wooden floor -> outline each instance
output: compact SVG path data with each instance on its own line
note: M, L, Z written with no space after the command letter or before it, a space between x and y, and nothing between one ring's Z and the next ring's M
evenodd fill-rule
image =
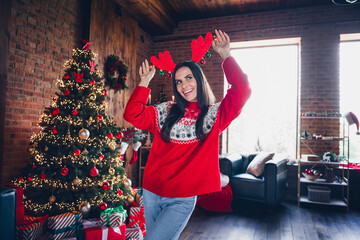
M208 212L200 208L196 207L192 216L189 222L179 238L181 240L279 240L277 239L286 240L297 239L310 240L351 240L360 239L360 211L351 211L347 212L342 208L332 208L315 205L304 206L298 207L296 203L292 202L285 202L278 208L269 210L262 205L243 206L237 209L235 213L216 213Z

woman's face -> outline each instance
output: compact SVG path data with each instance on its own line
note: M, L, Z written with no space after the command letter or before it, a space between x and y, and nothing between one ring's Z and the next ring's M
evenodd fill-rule
M175 76L175 85L176 83L177 90L183 98L189 102L197 102L197 84L196 80L193 75L192 71L187 67L181 67L176 71Z

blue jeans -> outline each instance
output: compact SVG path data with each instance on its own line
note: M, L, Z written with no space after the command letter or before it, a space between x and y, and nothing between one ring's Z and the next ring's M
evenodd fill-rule
M196 201L196 196L192 197L182 198L172 198L162 197L144 189L143 190L144 210L146 226L146 240L177 240L189 220L192 213L195 207Z

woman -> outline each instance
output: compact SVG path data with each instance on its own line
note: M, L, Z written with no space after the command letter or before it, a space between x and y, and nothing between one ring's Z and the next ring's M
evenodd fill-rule
M196 204L196 197L203 194L220 191L221 187L218 158L219 146L219 136L240 113L251 92L247 78L230 54L230 38L225 32L214 30L217 38L212 43L213 50L219 54L223 61L222 65L227 79L232 86L228 91L221 103L214 104L214 97L199 65L191 61L184 62L176 65L172 77L173 87L176 103L172 102L163 103L156 106L146 106L150 91L147 87L155 73L155 67L151 68L147 60L139 67L140 82L130 98L125 110L124 119L140 129L148 130L154 134L154 138L151 151L147 161L143 179L143 189L145 218L147 229L146 240L177 239L187 223Z

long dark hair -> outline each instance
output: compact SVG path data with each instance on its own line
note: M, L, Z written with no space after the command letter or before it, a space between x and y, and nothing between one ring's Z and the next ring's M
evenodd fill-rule
M170 132L174 124L181 119L184 115L185 109L188 103L180 94L177 90L176 84L175 77L177 70L183 67L188 67L191 71L196 81L197 85L197 102L201 111L201 113L196 122L196 135L200 143L204 141L206 137L203 130L203 126L204 118L208 111L209 106L215 103L215 98L213 93L199 65L192 61L188 61L177 64L173 72L172 76L173 90L176 102L171 108L169 114L166 118L163 126L161 130L161 135L162 139L166 142L170 142Z

